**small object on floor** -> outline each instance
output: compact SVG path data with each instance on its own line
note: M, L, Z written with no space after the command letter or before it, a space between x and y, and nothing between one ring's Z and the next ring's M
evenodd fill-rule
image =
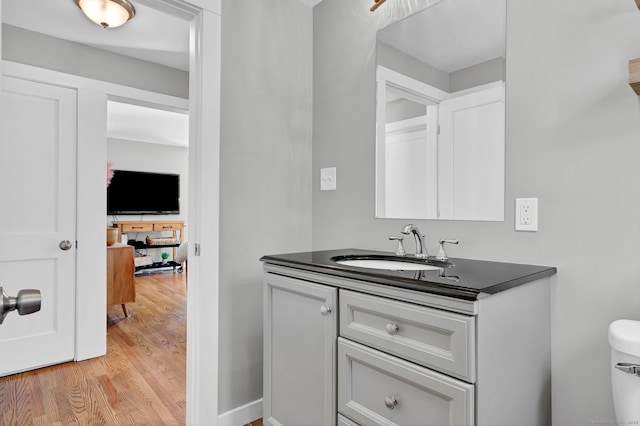
M153 260L152 256L138 256L134 258L134 263L136 267L144 266L153 264Z

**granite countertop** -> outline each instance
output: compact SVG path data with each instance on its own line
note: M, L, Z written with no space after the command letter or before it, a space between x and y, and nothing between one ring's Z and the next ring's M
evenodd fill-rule
M554 275L558 271L555 267L455 258L449 258L448 262L440 262L430 258L426 262L431 265L439 267L439 270L410 271L398 270L384 270L342 265L335 262L335 258L357 258L400 259L392 253L371 250L353 249L332 250L272 255L265 255L260 260L268 264L278 265L345 278L363 280L391 286L468 300L475 300L542 278ZM403 261L425 262L408 255Z

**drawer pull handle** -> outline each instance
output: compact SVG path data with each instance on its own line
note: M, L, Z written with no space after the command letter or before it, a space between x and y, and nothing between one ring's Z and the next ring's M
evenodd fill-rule
M132 229L142 229L145 227L141 226L132 226Z
M386 330L389 335L395 335L399 330L399 325L390 323L386 325Z
M328 306L323 306L320 308L320 312L322 316L328 316L332 311L332 307Z
M397 399L395 397L391 396L387 396L384 400L385 405L389 410L393 410L396 406L398 403Z

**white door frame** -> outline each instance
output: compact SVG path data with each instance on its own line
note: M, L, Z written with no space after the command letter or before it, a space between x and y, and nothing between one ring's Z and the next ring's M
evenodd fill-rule
M152 7L160 7L167 12L189 18L191 23L190 38L189 108L190 112L189 199L189 278L187 296L187 424L216 424L218 417L218 366L219 208L220 98L221 9L221 0L136 0ZM85 187L93 183L105 184L106 137L102 148L93 150L88 158L92 163L102 166L97 169L81 163L80 151L78 161L79 182L83 176L87 178ZM94 220L79 221L77 231L80 254L83 242L100 235L100 242L104 237L104 209L99 209L102 219L100 229L96 229ZM89 91L88 101L95 106L107 99L106 95ZM76 359L84 359L82 335L77 335L76 340ZM79 290L76 312L81 312L83 301ZM0 62L0 74L10 67L7 63ZM78 271L82 270L82 257L78 254ZM78 187L78 197L81 202L84 188ZM86 129L79 125L78 134L79 139ZM79 90L79 108L84 95ZM106 247L95 251L106 255ZM2 0L0 0L0 23L2 16ZM197 256L194 249L197 243L199 248ZM0 58L2 52L0 35ZM94 136L91 140L100 140ZM95 211L95 207L87 210Z

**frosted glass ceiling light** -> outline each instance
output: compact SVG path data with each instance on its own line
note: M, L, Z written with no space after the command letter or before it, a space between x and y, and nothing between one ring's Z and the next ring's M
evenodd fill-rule
M127 0L73 0L89 19L104 28L113 28L121 26L135 15L135 7Z

